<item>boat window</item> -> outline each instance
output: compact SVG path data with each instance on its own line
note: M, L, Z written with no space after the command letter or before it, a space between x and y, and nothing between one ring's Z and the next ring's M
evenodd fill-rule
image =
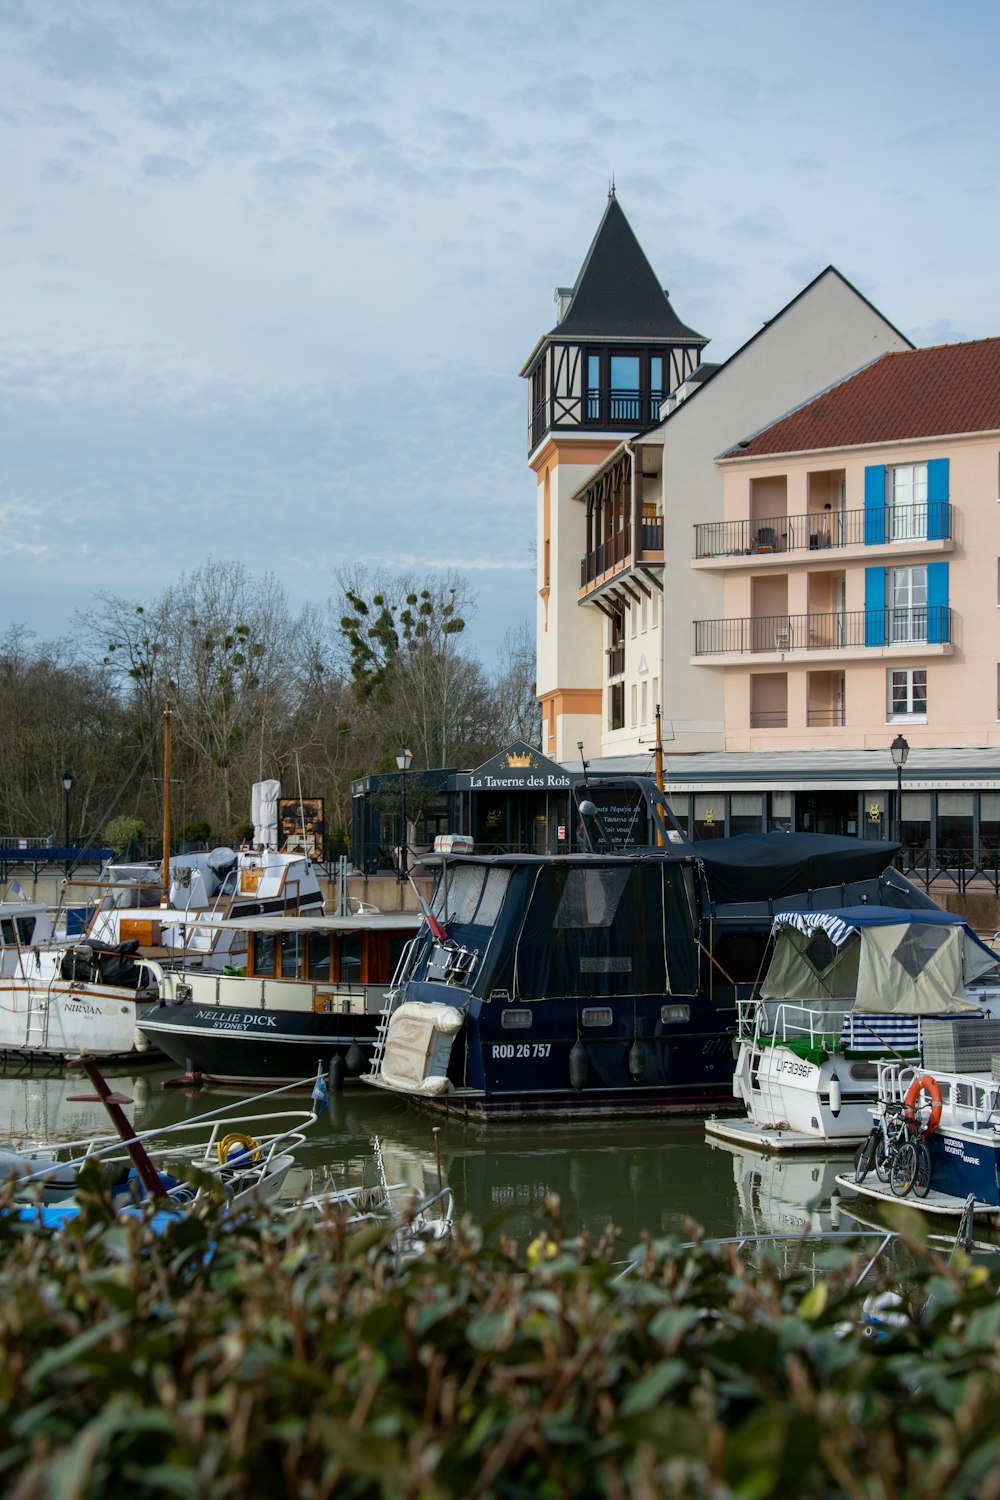
M942 1103L946 1104L950 1101L951 1095L951 1084L948 1082L941 1082L939 1085L942 1097Z
M630 873L630 868L580 868L570 869L553 923L555 929L595 927L609 927L614 920L615 914Z
M475 919L476 925L493 926L496 922L511 875L510 869L497 867L489 870Z
M982 1088L976 1088L975 1093L975 1100L976 1110L985 1111L986 1107L986 1091Z
M447 915L444 921L459 924L470 924L474 919L486 875L486 869L481 866L458 866L450 870L447 876L448 889L447 896Z
M301 941L300 936L297 932L286 933L281 935L281 974L284 979L297 979L302 977L301 966Z
M686 1004L669 1004L661 1007L660 1018L662 1024L680 1024L687 1023L690 1018L690 1006Z
M868 1082L878 1078L878 1069L875 1063L862 1062L852 1064L849 1069L849 1075L852 1080Z
M34 933L35 921L34 917L29 916L15 917L15 924L19 940L22 945L29 945L33 939Z
M273 976L275 972L275 946L273 934L257 932L252 935L253 957L253 973L264 976Z
M586 1026L611 1026L613 1018L611 1008L586 1007L582 1012L582 1024Z
M0 933L2 937L3 944L13 946L15 940L13 922L9 919L3 919L0 923Z
M228 953L231 958L246 955L248 946L247 937L246 933L237 931L233 933Z
M359 983L361 978L361 934L348 934L341 939L340 970L340 982Z
M529 1028L532 1024L532 1014L530 1010L523 1009L509 1010L501 1013L501 1027L506 1028Z
M331 968L330 939L327 933L320 934L314 933L309 935L307 939L308 949L308 972L311 980L323 982L330 980Z
M956 1087L956 1099L959 1106L969 1106L972 1102L972 1089L970 1085L966 1084L958 1084Z

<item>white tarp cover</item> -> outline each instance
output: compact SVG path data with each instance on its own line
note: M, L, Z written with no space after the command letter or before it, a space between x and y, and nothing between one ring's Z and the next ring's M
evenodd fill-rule
M902 927L872 927L863 930L856 1009L872 1013L937 1016L976 1013L981 1009L975 1002L962 997L964 928L937 926L916 922Z
M445 1092L449 1086L446 1072L454 1035L461 1029L465 1012L448 1005L411 1001L399 1006L390 1019L380 1073L386 1084L406 1092L433 1095Z
M878 1014L941 1016L977 1013L981 1007L962 996L963 984L989 968L991 959L962 924L946 925L914 919L903 922L866 926L847 932L832 932L825 921L817 921L812 929L804 932L797 923L776 924L774 953L761 987L762 1000L817 1002L821 1009L831 1009L831 1001L841 1002L842 1009Z
M252 788L251 803L251 816L254 827L254 844L276 849L278 842L278 801L281 795L281 788L279 780L265 780L254 784Z

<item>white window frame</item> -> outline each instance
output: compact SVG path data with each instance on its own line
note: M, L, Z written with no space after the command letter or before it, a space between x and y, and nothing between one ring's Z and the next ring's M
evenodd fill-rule
M890 644L907 645L927 642L928 600L927 564L889 569L889 630ZM920 631L918 612L922 612L923 627Z
M891 466L889 478L890 513L890 540L894 542L926 539L928 532L928 489L927 462Z
M927 669L923 667L889 669L887 673L887 722L927 722ZM922 704L917 708L918 699L917 690L919 685L922 689ZM922 678L922 683L918 685L917 678Z

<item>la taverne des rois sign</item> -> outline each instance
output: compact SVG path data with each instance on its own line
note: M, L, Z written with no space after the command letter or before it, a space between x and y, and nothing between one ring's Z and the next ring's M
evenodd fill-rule
M571 784L569 775L563 768L523 742L516 742L468 775L468 787L474 790L496 790L519 789L535 790L568 789Z

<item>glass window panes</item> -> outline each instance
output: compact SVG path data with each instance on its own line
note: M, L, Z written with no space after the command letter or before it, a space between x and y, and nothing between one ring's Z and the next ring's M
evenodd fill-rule
M475 915L475 924L490 926L495 924L510 878L511 870L502 868L494 868L489 871Z
M553 923L555 929L611 926L631 870L627 868L570 869Z
M272 934L264 933L254 933L252 938L253 948L253 969L256 974L266 976L273 976L275 972L275 942Z
M733 793L730 799L730 834L755 833L763 830L764 808L764 798L762 793Z
M330 946L330 939L328 934L313 933L307 937L308 951L308 962L309 978L314 981L328 981L331 973Z
M603 1007L585 1007L582 1011L582 1024L589 1027L596 1026L611 1026L613 1018L611 1009Z
M532 1024L532 1014L530 1010L522 1009L508 1009L501 1013L501 1027L509 1029L519 1029L530 1028Z
M894 466L891 470L891 540L906 540L927 537L927 463Z
M662 1024L686 1024L690 1018L690 1006L686 1004L669 1004L661 1007L660 1018Z
M361 972L361 934L348 934L341 938L340 949L340 982L360 982Z
M293 932L281 933L281 976L285 979L302 978L301 963L300 934Z
M894 717L910 715L927 715L927 675L925 667L911 669L895 669L889 672L889 714Z

